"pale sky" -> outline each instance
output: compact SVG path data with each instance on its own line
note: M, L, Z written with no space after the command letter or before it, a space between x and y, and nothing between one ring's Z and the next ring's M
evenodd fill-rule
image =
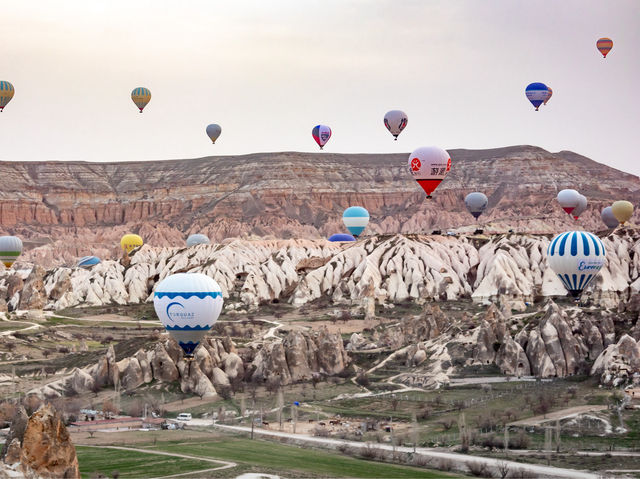
M0 116L0 160L69 160L112 161L169 159L275 151L318 151L310 132L317 123L329 124L334 134L324 150L332 152L406 152L431 143L446 148L488 148L529 143L552 151L571 150L620 169L640 175L640 0L526 0L323 0L187 1L49 0L18 2L2 0L0 30L0 79L12 82L17 94ZM527 83L540 81L549 85L555 93L549 104L536 113L523 93ZM382 116L389 109L403 109L409 116L409 124L396 143L383 126ZM138 85L150 88L153 98L143 114L139 114L129 95ZM595 41L604 35L613 39L615 46L605 61L596 49ZM204 135L207 123L220 123L223 133L215 146Z

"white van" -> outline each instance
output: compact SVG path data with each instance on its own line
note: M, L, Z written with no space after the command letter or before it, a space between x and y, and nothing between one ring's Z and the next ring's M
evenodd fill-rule
M179 413L176 419L179 421L190 421L192 418L192 414L190 413Z

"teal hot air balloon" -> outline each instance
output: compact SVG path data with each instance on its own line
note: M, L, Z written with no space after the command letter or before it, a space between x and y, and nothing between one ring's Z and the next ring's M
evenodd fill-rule
M343 214L343 222L352 235L357 238L363 231L366 227L369 221L369 214L367 210L360 206L353 206L346 209Z
M13 236L2 236L0 239L0 260L4 265L5 267L10 268L22 252L23 248L22 242L19 237Z

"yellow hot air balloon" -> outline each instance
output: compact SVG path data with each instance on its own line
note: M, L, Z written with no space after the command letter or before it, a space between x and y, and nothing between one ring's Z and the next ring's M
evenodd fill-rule
M616 201L611 205L612 212L615 218L622 224L628 221L631 217L633 213L633 204L628 201Z
M143 239L139 235L133 234L125 234L121 239L121 248L128 253L139 247L143 245Z
M149 89L142 87L137 87L132 91L131 96L132 100L140 110L140 113L142 113L144 108L150 101L151 97L151 93Z

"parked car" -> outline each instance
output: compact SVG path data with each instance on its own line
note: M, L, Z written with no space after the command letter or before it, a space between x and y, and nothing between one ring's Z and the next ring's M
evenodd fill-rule
M179 421L190 421L192 418L192 414L190 413L179 413L176 419Z

